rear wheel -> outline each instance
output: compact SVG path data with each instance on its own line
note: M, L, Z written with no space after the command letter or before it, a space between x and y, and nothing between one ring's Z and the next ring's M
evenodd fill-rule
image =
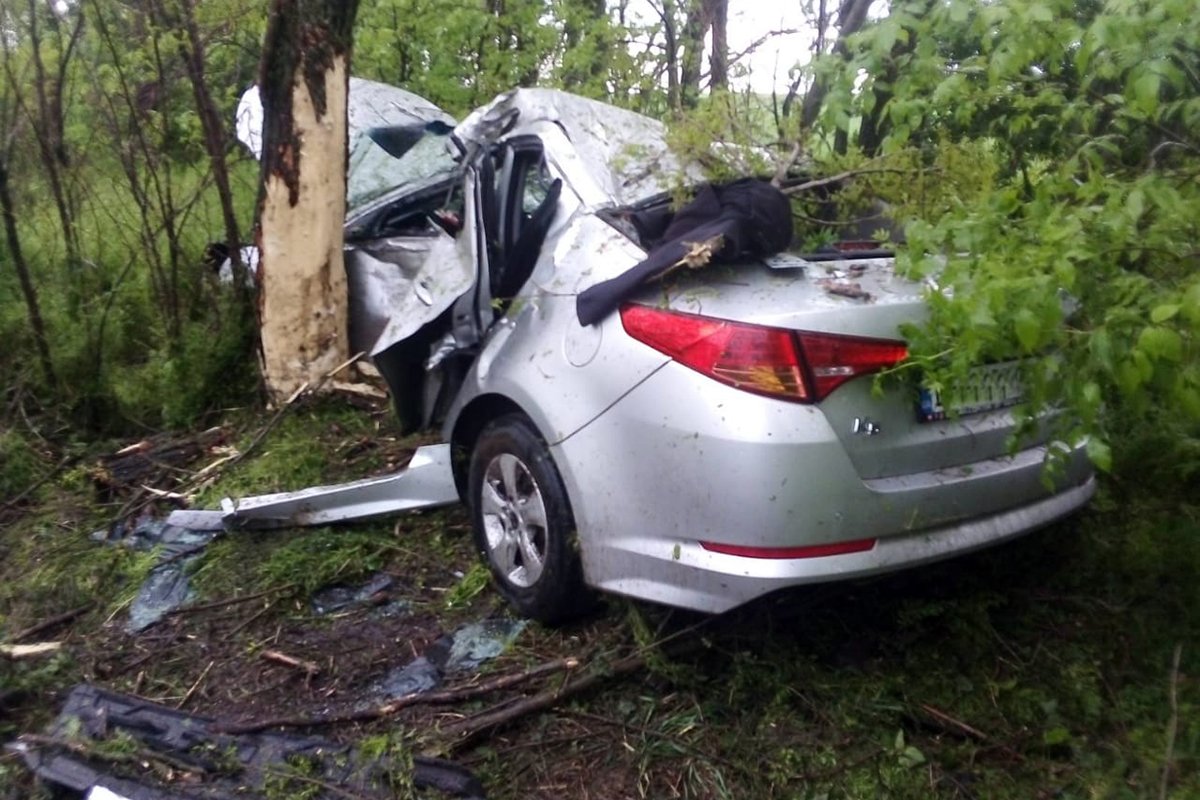
M501 593L522 615L547 623L561 622L583 612L594 602L592 593L584 585L572 514L563 484L545 443L525 417L512 413L494 420L483 429L473 449L468 485L475 542L482 557L489 566Z

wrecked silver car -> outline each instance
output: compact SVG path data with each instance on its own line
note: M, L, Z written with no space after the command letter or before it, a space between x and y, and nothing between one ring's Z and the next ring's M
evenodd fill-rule
M475 540L502 593L522 614L549 622L566 618L588 605L593 589L718 613L781 587L872 574L933 561L1013 538L1080 508L1094 492L1094 478L1081 448L1069 450L1054 491L1042 483L1049 442L1036 439L1014 454L1006 450L1022 385L1016 364L982 365L953 409L929 391L895 387L873 394L874 376L907 358L899 327L925 319L924 287L897 276L890 253L857 244L817 253L789 252L790 215L779 191L760 180L713 187L672 156L658 121L558 91L523 89L507 93L455 126L432 124L397 143L378 130L371 138L396 157L397 188L355 198L345 227L354 348L369 352L389 385L406 428L439 428L452 447L454 483L471 510ZM668 190L686 184L699 188L692 202L677 209Z

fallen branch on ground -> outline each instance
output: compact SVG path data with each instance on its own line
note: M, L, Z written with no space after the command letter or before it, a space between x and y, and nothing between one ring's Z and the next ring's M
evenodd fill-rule
M19 642L24 639L31 638L59 625L73 620L94 607L94 603L90 602L50 618L40 623L33 625L18 632L11 637L12 642Z
M294 584L285 584L256 593L205 603L172 609L166 612L167 616L179 615L224 607L262 598L276 593L295 588Z
M295 658L275 650L264 650L260 655L261 659L302 671L310 676L314 675L320 672L320 666L313 662Z
M46 483L54 478L61 473L62 469L74 459L69 456L61 459L53 469L20 492L0 505L0 509L16 508L22 501L33 493Z
M602 668L597 668L572 680L568 679L556 688L546 690L534 695L490 709L442 729L439 733L448 740L448 749L453 750L461 747L478 736L529 714L552 707L566 698L583 692L608 679L626 675L646 667L647 661L643 653L636 653Z
M294 391L275 411L262 428L258 430L247 446L242 450L220 458L205 467L177 487L178 493L186 497L197 491L200 486L213 482L225 471L241 462L256 450L287 413L300 399L316 394L336 375L351 366L365 356L365 352L359 352L329 371L315 383L306 382ZM123 508L118 520L126 515L144 507L145 503L140 506Z
M477 684L442 691L407 695L374 708L330 714L285 717L240 723L216 723L211 730L215 732L230 734L256 733L271 728L306 728L369 721L390 716L407 707L423 704L446 704L468 700L487 694L512 687L534 678L578 668L580 661L575 658L564 658L544 663L521 672L502 676Z
M928 704L923 703L919 706L923 711L944 726L948 727L954 731L985 742L990 741L990 737L981 731L966 723L961 721L938 709Z
M18 660L52 654L62 648L62 642L43 642L32 644L0 644L0 657L6 658L10 660Z
M182 709L192 697L198 689L213 667L216 661L210 661L197 679L188 690L175 707L178 709Z

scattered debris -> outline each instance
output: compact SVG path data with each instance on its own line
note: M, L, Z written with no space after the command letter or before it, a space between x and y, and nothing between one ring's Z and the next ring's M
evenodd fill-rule
M404 666L392 671L381 681L376 690L378 694L389 700L434 690L442 684L445 675L462 673L475 670L483 663L498 656L513 643L526 626L526 620L490 619L466 625L454 633L443 637L432 644L426 652Z
M445 671L453 673L477 669L484 662L498 656L513 643L527 625L527 620L490 619L468 624L453 634L449 657Z
M316 615L326 615L348 611L358 608L373 607L386 614L398 613L408 609L408 603L393 599L391 591L396 581L392 576L385 573L377 573L359 588L341 585L330 586L315 593L311 600L311 608Z
M870 302L874 299L872 294L862 289L860 283L847 280L833 279L822 279L816 282L830 294Z
M309 677L316 675L321 671L320 666L313 662L295 658L278 651L272 650L265 650L261 652L260 657L264 660L290 667L302 671Z
M88 685L78 685L71 692L61 712L44 735L26 735L8 745L42 781L95 798L120 798L124 800L183 800L194 798L264 797L267 787L309 796L313 789L323 789L322 797L386 798L394 796L391 787L397 769L407 769L405 757L368 756L352 747L315 737L268 733L235 736L215 731L212 720ZM484 798L483 786L467 769L445 760L413 756L411 780L417 789L435 790L447 796L477 800Z
M189 581L190 566L217 535L217 531L199 531L176 526L144 515L131 522L120 521L107 530L98 531L91 536L95 540L111 543L116 542L139 551L157 550L159 557L131 604L129 620L125 628L133 634L142 631L159 621L167 614L183 605L194 597Z
M536 678L564 672L569 673L579 668L581 662L575 658L563 658L544 663L520 672L504 675L482 682L448 690L405 695L382 705L339 712L271 718L239 723L218 723L213 730L231 734L254 733L273 728L306 728L363 722L385 718L411 706L420 705L444 705L473 699L516 686ZM506 700L500 707L511 705Z
M100 457L97 463L90 471L91 479L105 492L114 496L145 490L152 486L161 491L182 485L192 474L185 468L225 442L229 432L217 426L197 434L187 435L159 434L123 448L114 453Z

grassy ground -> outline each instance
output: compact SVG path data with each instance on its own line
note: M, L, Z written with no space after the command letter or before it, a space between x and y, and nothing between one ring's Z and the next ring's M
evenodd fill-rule
M1109 484L1087 513L1005 547L880 580L807 588L774 595L730 615L710 619L612 598L594 617L555 631L530 625L500 658L483 666L484 680L567 656L582 659L581 675L639 652L646 665L466 742L445 733L498 702L565 685L557 676L448 706L416 706L380 720L314 728L313 732L370 748L446 754L477 771L492 798L1087 798L1200 798L1200 629L1200 510L1195 499ZM66 689L83 680L215 716L242 720L355 706L382 676L464 622L507 613L474 565L466 516L456 509L334 529L230 534L211 545L192 576L203 607L171 617L136 637L122 630L126 607L152 562L149 557L88 540L129 498L100 504L86 476L86 458L16 507L0 509L0 639L90 602L90 610L36 637L66 643L55 657L0 663L0 740L39 730L55 714ZM329 403L295 409L248 457L202 493L202 500L359 477L401 463L417 442L396 439L384 408L369 412ZM405 604L404 613L384 614L371 607L318 617L309 602L313 591L333 583L352 585L381 570L395 579L387 599ZM0 756L0 798L36 798L38 790L14 757ZM262 658L269 649L319 665L313 676ZM235 419L233 440L245 447L263 420Z

